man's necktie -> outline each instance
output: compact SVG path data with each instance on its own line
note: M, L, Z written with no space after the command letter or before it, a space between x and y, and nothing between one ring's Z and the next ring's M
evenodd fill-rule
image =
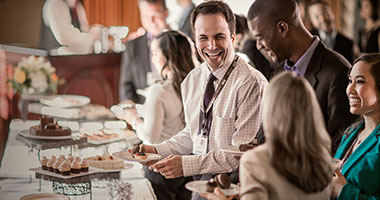
M204 104L204 111L202 112L201 110L200 123L200 134L205 135L209 135L211 127L212 121L212 108L210 108L208 112L207 111L206 111L207 107L210 102L213 95L214 95L215 91L213 83L216 79L216 77L211 73L209 77L208 82L206 86L203 102ZM202 113L205 112L207 113Z
M211 99L215 92L214 86L213 83L216 79L216 78L211 72L210 74L207 85L206 86L204 97L204 107L206 112L207 107L210 102Z

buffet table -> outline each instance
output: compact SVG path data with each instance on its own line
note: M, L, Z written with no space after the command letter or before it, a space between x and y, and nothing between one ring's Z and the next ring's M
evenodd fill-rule
M56 148L44 148L42 149L37 146L26 145L25 141L18 139L20 132L24 130L28 130L31 126L38 124L39 122L35 120L31 120L23 121L15 118L10 125L10 129L5 151L1 165L0 172L0 193L1 199L8 199L6 200L19 199L24 195L38 193L52 193L57 192L57 184L59 185L61 181L50 180L46 180L33 171L28 170L32 168L40 167L39 158L43 156L59 155L61 154L79 156L83 158L103 154L105 150L111 153L127 148L131 143L127 139L105 145L81 146L77 144L66 146L63 145ZM89 186L84 186L91 192L84 192L80 195L70 196L70 199L113 199L111 187L112 183L120 182L127 184L131 187L131 199L156 199L150 183L144 176L141 164L133 163L133 168L123 170L119 173L103 174L95 177L89 177Z

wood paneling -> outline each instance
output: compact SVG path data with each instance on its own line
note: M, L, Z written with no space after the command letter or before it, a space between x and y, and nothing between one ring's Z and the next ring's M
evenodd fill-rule
M88 18L90 24L98 23L108 27L115 25L121 25L128 26L131 31L136 31L141 25L137 3L137 0L83 0L84 6L86 10Z

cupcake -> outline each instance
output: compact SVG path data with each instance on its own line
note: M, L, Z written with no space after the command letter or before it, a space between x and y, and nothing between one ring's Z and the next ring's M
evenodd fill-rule
M47 170L47 162L50 160L46 158L48 157L44 156L43 157L40 162L43 170Z
M64 155L61 155L57 158L60 159L66 160L64 159L66 159Z
M80 173L81 171L81 166L79 162L72 162L70 166L71 168L71 172L74 173Z
M53 171L58 174L60 173L59 168L59 167L65 160L61 158L57 160L53 165Z
M47 170L53 172L53 166L56 161L57 160L55 156L51 156L53 157L48 161L46 167L47 165Z
M88 160L83 160L80 162L81 168L81 172L88 172L89 170L89 164Z
M64 161L64 163L63 161L59 167L59 170L60 174L64 175L62 176L66 176L70 175L71 170L69 161Z

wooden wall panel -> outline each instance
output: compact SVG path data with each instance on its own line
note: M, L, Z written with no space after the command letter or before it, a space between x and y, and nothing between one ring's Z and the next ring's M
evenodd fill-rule
M88 19L90 24L98 23L107 26L107 27L115 25L121 25L128 26L131 31L136 31L141 25L137 3L137 0L83 0L84 5L87 13Z

